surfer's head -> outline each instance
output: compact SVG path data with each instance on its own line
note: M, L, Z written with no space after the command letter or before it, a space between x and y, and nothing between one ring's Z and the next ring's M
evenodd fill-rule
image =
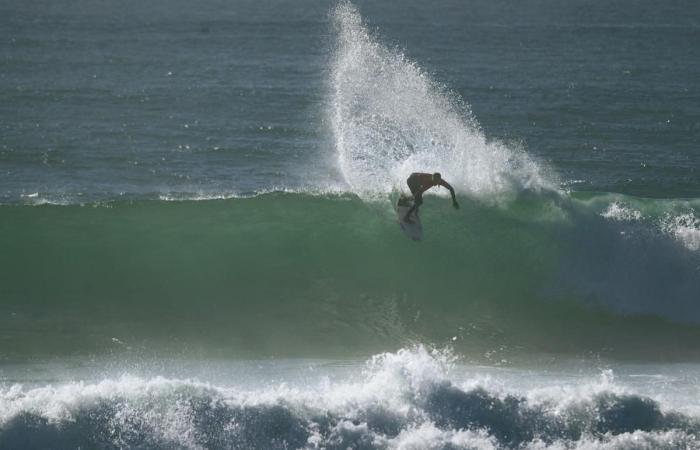
M440 182L441 180L441 174L436 172L432 176L432 181L435 182Z

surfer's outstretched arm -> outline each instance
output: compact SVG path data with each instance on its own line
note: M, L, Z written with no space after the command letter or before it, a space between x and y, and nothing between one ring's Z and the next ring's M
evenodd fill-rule
M449 190L451 195L454 208L457 209L459 208L459 204L457 203L455 193L453 188L450 184L443 180L441 180L440 185L445 187Z

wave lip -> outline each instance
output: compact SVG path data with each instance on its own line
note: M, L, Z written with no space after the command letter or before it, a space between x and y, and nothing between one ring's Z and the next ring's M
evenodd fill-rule
M667 214L661 223L661 229L681 243L689 250L696 251L700 250L700 220L692 213L686 213L677 215Z
M577 397L562 395L537 396L503 392L475 379L461 385L450 379L452 357L448 353L419 347L375 356L367 365L364 376L358 380L293 387L282 385L249 390L216 386L191 380L172 380L159 377L148 379L128 377L91 384L79 383L26 389L17 385L0 389L0 448L75 448L79 447L288 449L349 448L377 449L436 448L621 448L638 442L644 448L698 448L699 418L673 411L663 411L659 403L648 397L622 392L607 379L597 388L580 391Z
M615 221L622 222L626 222L637 221L641 220L643 216L640 211L634 209L627 206L620 202L614 201L608 207L605 211L600 214L601 216Z

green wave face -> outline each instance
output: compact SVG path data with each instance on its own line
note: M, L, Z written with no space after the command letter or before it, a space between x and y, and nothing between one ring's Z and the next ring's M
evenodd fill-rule
M665 357L696 358L700 332L698 253L689 239L662 228L698 202L665 202L596 194L577 198L556 194L521 195L518 200L498 205L460 198L461 210L454 210L446 199L428 196L420 212L426 233L423 242L412 242L401 233L390 201L363 202L356 197L273 193L250 198L203 201L148 201L97 206L0 206L1 331L2 345L8 357L114 350L192 352L245 355L357 355L418 341L452 345L475 358L505 358L534 352L597 353L633 357L655 353ZM610 204L639 217L627 217Z

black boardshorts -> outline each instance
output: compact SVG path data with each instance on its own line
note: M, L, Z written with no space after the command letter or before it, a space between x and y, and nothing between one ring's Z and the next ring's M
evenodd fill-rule
M407 184L414 198L414 204L419 205L422 203L422 192L423 186L420 182L418 178L411 175L407 180Z

